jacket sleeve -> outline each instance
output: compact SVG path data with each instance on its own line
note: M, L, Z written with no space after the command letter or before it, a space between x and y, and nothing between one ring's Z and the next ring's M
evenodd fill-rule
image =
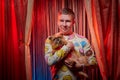
M84 54L84 55L88 57L88 63L89 65L93 65L97 64L97 61L93 50L88 40L85 38L81 43L83 48Z
M56 51L53 51L52 47L50 43L49 39L46 39L45 44L45 59L48 65L50 66L56 63L61 60L67 55L70 50L65 44L61 49L60 49Z

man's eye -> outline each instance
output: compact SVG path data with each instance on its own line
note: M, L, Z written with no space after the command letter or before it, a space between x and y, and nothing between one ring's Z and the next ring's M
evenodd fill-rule
M60 20L60 22L64 22L64 20Z
M72 22L70 20L66 20L66 22Z
M60 22L71 22L71 20L60 20Z

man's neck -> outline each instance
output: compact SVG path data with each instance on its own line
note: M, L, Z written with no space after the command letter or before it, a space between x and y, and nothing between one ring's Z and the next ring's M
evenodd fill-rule
M59 32L61 35L68 36L74 33L72 31L68 33L63 33Z

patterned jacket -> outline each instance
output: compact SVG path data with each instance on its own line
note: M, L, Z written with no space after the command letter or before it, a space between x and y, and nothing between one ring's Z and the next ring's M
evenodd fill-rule
M45 44L45 59L47 63L51 68L52 78L52 80L77 80L77 76L70 70L69 69L64 63L64 57L65 57L69 54L68 50L69 51L68 47L65 45L60 48L60 49L55 52L54 51L54 55L53 52L52 54L53 50L50 43L49 39L47 37ZM96 60L94 52L90 45L90 44L86 38L76 33L74 33L68 36L64 36L65 40L70 41L74 44L74 48L79 54L79 55L83 54L87 56L88 54L88 63L91 65L93 65L97 63ZM91 54L89 53L90 51L91 53Z

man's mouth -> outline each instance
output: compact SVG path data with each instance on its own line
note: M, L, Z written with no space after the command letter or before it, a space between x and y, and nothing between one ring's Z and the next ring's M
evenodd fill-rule
M65 26L64 25L63 30L67 30L68 28L69 27Z

